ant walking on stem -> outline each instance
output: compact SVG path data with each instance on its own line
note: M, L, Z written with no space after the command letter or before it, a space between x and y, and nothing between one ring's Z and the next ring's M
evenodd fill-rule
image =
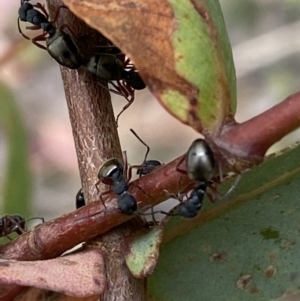
M58 29L52 24L58 19L61 8L68 8L65 6L60 6L57 11L53 21L49 22L49 16L45 8L41 3L33 4L29 3L29 0L21 0L21 7L19 8L18 27L20 33L27 39L29 39L22 31L20 25L20 21L32 23L34 25L26 27L26 29L35 30L42 29L43 33L33 38L31 42L38 47L47 50L50 56L63 66L72 69L78 69L83 63L83 59L79 53L77 46L69 34L65 33L63 29L67 28L72 33L71 29L65 24ZM38 42L46 41L46 47Z
M132 133L136 136L139 141L147 147L146 153L144 161L142 165L130 166L128 165L126 151L123 152L123 159L124 165L117 159L113 158L104 163L100 169L98 175L99 180L96 184L96 186L101 182L108 185L112 186L112 191L118 195L118 208L124 213L130 215L137 211L137 202L133 195L128 192L130 184L130 180L132 176L132 169L137 169L137 174L144 175L150 173L153 169L161 165L160 161L154 160L147 160L147 156L150 150L149 146L138 136L134 130L130 129ZM141 190L146 194L139 186L134 186ZM101 197L108 192L104 192L100 197Z
M204 197L207 189L212 184L211 180L213 176L216 163L213 153L207 142L203 139L196 139L192 144L188 150L186 156L182 158L179 162L177 166L177 171L182 173L186 173L190 179L195 181L196 183L189 196L180 194L170 194L167 192L168 196L174 198L178 199L180 203L177 207L177 214L163 212L168 215L176 215L181 216L187 218L191 218L196 216L200 210L202 206ZM226 197L230 194L237 184L241 177L240 174L233 185L226 193L222 198ZM186 170L179 169L179 166L182 162L185 157L186 165Z

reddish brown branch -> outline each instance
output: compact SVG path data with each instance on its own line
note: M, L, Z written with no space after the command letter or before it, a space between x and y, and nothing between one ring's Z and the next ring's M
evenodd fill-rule
M91 204L76 211L36 227L33 231L26 233L10 243L0 248L0 253L2 258L24 260L32 260L52 258L57 256L80 242L88 240L124 222L132 217L121 214L117 208L115 196L111 194L106 198L107 210L104 209L100 201ZM155 205L166 199L166 195L164 189L174 193L178 192L178 181L181 176L180 182L183 187L189 184L190 180L186 177L181 175L175 169L181 157L154 171L150 174L131 183L130 192L138 199L140 209L150 204ZM273 133L271 124L266 116L274 119L280 112L283 112L284 118L289 119L289 107L299 102L300 93L297 93L275 107L245 123L248 133L243 131L237 131L236 142L240 141L239 138L248 140L248 136L254 139L256 135L252 134L253 128L265 123L265 128L270 128L270 132ZM292 130L297 124L294 118L290 118L294 121L289 123ZM274 138L267 140L269 144L280 136L276 134L272 134ZM283 135L287 130L287 126L284 130L280 131L279 135ZM139 189L135 188L136 185L141 188L148 194L146 195ZM235 126L237 130L239 126L242 128L244 124ZM85 217L93 215L88 218Z
M27 260L25 261L54 258L60 255L77 244L93 238L100 234L104 233L116 226L124 222L133 217L125 215L119 212L114 195L110 194L105 200L108 208L105 211L101 201L94 202L75 211L53 220L40 225L36 227L31 231L24 234L15 240L1 247L0 252L1 258L6 259ZM149 175L131 183L130 191L137 198L140 208L150 204L155 205L166 199L166 195L164 189L174 193L178 191L178 181L180 176L182 187L186 186L191 181L186 177L174 171L180 158L154 171ZM1 289L0 300L11 300L11 291L13 297L23 289L16 286L6 286ZM142 188L147 194L145 194L135 186ZM91 215L94 217L86 218ZM148 194L152 197L147 196Z
M90 239L109 230L133 217L121 213L117 207L115 195L109 194L105 201L108 209L104 209L101 201L94 202L75 211L53 220L40 225L11 242L5 245L0 247L0 254L2 259L31 260L37 260L53 258L58 256L67 250L82 242ZM129 191L137 198L140 209L150 204L154 205L158 204L167 198L164 189L174 193L178 191L178 181L181 176L180 182L183 187L192 182L189 179L175 171L177 165L180 157L170 163L154 171L148 175L131 183ZM147 194L147 195L137 188L135 186L142 188Z
M241 124L233 123L225 125L220 133L217 137L212 137L211 139L217 146L220 153L234 164L231 164L239 170L242 170L249 166L252 166L260 163L263 159L267 150L275 143L281 139L286 135L296 129L300 126L300 91L286 98L285 100L259 115Z

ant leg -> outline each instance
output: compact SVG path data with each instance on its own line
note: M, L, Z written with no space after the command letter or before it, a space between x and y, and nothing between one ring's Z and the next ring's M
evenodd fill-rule
M107 208L103 199L103 196L108 194L112 191L110 190L106 190L108 191L105 191L100 194L100 198L101 202L105 209L107 209Z
M99 184L102 182L99 180L95 183L95 187L97 191L98 194L100 192L99 188Z
M181 156L183 157L181 158L176 166L175 170L180 173L185 174L187 174L187 171L184 169L180 169L179 167L183 162L185 159L186 155L183 155L185 156Z
M137 134L133 129L130 129L130 130L139 141L145 146L146 146L146 152L144 160L144 163L147 159L148 153L149 155L150 148Z
M38 2L34 5L32 6L39 9L40 9L45 16L47 20L48 18L49 20L49 15L47 11L44 6L45 5L43 5L39 2Z
M242 174L239 174L236 178L233 184L224 195L222 195L220 199L222 199L222 200L228 197L236 187L242 178Z
M152 221L157 227L158 225L158 223L155 218L155 213L157 212L154 212L153 207L152 205L149 205L147 206L142 209L144 211L145 209L145 211L149 209L150 207L151 211ZM148 213L142 212L138 211L137 210L134 214L138 215L147 216L150 214Z
M122 85L121 84L119 81L117 81L118 85L116 85L116 84L112 82L114 81L109 81L109 83L117 90L109 89L109 91L123 97L129 102L133 101L130 98L129 100L129 96L131 96L130 91L129 91Z
M32 43L38 47L42 49L48 50L47 49L47 47L37 42L41 41L45 41L46 40L45 35L45 33L42 34L32 39Z
M26 39L30 40L30 38L25 35L22 31L20 24L20 18L18 18L18 23L17 21L19 33Z
M118 85L117 86L119 87L120 91L122 91L125 96L126 94L126 99L128 102L132 102L134 99L134 92L135 90L124 80L119 80L117 81Z
M172 198L177 199L179 198L179 194L171 193L167 190L163 189L165 190L163 190L168 198Z
M123 64L124 68L128 66L130 62L130 60L128 57L124 62L124 66Z
M116 126L118 126L118 122L119 118L123 112L127 109L128 109L128 107L133 103L134 97L129 103L128 101L128 105L127 103L123 108L118 114L116 118Z
M33 30L37 30L41 29L41 27L37 25L34 25L30 26L26 26L26 29Z
M145 165L134 165L130 166L130 164L128 169L127 176L127 182L129 182L132 176L132 169L137 169L143 167L145 167Z
M19 230L21 233L25 233L26 232L25 229L20 226L19 223L18 223L13 219L9 216L7 214L6 219L7 220L9 221L16 226L14 227Z

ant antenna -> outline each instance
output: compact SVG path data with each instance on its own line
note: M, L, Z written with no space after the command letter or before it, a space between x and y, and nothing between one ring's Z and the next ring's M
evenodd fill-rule
M146 146L147 150L145 156L144 161L146 161L148 154L150 150L150 148L137 134L133 129L130 129L130 130L139 141L145 146Z

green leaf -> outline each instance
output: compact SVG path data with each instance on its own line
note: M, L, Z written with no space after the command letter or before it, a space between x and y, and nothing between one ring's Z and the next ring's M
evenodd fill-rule
M300 237L299 233L300 209L300 148L299 146L276 157L272 157L259 166L244 175L231 197L227 200L221 200L213 204L206 199L204 209L195 219L185 220L178 218L172 218L166 228L165 238L161 248L161 252L155 272L149 279L149 291L153 300L185 300L194 301L229 300L253 300L260 301L273 300L282 296L286 293L294 293L299 292L299 271L300 260L299 253Z
M126 1L114 0L87 0L83 1L73 0L63 0L70 10L92 27L96 29L108 38L127 55L134 63L146 84L167 111L180 121L190 126L200 133L211 135L218 133L223 124L232 122L236 107L236 78L230 43L220 5L218 0L193 0L189 1L175 0L131 0L129 6Z
M141 229L140 233L136 233L135 237L129 239L125 239L122 245L121 250L125 258L128 267L130 271L135 277L139 278L143 278L147 276L152 273L156 265L159 253L159 249L162 239L165 222L161 222L159 227L154 227L149 230Z
M231 48L221 8L217 0L201 0L187 1L169 0L174 12L174 18L176 21L176 29L173 33L172 37L175 59L175 69L179 76L183 77L190 83L198 88L198 96L196 101L192 101L187 96L172 89L167 89L160 95L159 99L166 108L176 117L187 123L197 130L203 132L202 127L207 132L217 132L228 116L232 117L235 113L236 109L236 77Z
M6 136L7 146L7 156L5 160L6 166L5 175L2 186L3 206L3 213L8 214L16 214L29 217L30 213L31 181L31 174L28 161L29 160L28 155L27 136L26 129L12 95L4 85L5 84L0 83L0 124Z

